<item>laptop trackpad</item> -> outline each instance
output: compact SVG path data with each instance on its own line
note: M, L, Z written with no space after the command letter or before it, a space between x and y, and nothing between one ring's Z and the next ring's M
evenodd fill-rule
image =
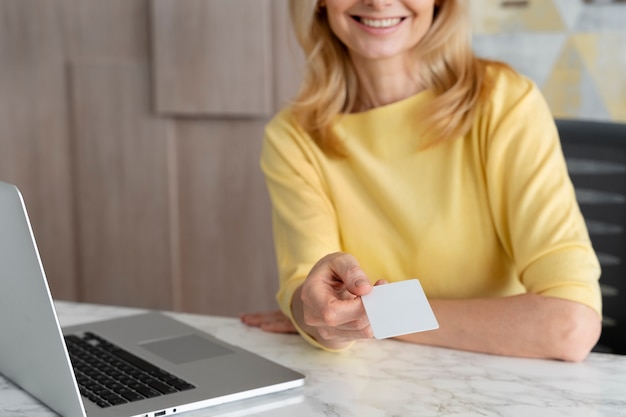
M195 334L180 336L172 338L140 343L140 346L165 359L176 364L180 364L210 358L227 354L233 351L209 341Z

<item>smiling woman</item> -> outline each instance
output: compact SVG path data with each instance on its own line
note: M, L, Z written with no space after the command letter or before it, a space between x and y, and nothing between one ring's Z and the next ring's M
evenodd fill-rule
M481 63L471 54L469 17L464 2L449 1L441 8L440 1L426 0L394 2L389 7L378 1L366 2L347 0L322 1L316 6L314 1L303 1L290 8L297 38L307 57L308 66L299 95L293 110L295 116L321 147L332 153L342 154L342 145L328 129L336 114L357 112L393 102L427 88L438 93L428 109L424 109L424 116L429 120L427 133L439 138L452 137L468 128L481 91L482 75ZM373 26L399 20L398 24L380 29ZM363 24L362 18L374 25ZM385 83L383 89L378 83Z
M322 10L326 10L330 27L337 38L347 47L351 58L358 68L359 64L370 65L372 60L393 59L393 65L405 65L411 62L411 52L426 34L432 25L435 7L435 0L397 3L393 7L379 8L373 8L361 2L331 0L321 3ZM361 30L354 30L355 25Z
M600 270L566 169L554 120L537 86L502 63L478 59L471 50L467 0L291 0L290 9L296 34L306 56L307 67L301 88L292 105L277 114L267 126L261 160L272 203L275 246L280 277L278 300L282 313L243 315L243 322L276 331L297 331L313 345L329 350L345 349L358 340L374 336L361 299L376 285L419 278L441 327L437 330L400 336L400 340L496 354L578 361L584 359L599 338L601 303L598 281Z

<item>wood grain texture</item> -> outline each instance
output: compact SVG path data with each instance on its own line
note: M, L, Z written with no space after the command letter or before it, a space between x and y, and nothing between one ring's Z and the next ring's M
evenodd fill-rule
M299 85L299 48L287 38L291 36L284 0L0 0L0 179L17 183L24 192L54 296L62 299L228 315L276 308L274 297L278 284L271 232L270 205L258 161L265 123L275 111L287 104Z
M146 62L150 59L149 22L149 0L53 0L59 3L59 10L63 17L64 44L69 62L73 60L107 62Z
M168 308L172 307L171 260L167 143L168 121L155 118L149 111L149 92L148 67L140 64L85 64L72 65L72 90L73 124L75 131L75 146L78 218L80 269L82 299L87 302L106 303L154 308Z
M0 4L0 180L18 184L24 197L52 294L61 299L75 299L78 295L76 289L75 238L74 233L69 129L68 124L67 87L58 3L53 0L3 0Z
M274 64L273 69L273 84L274 88L273 95L273 104L274 114L282 108L288 105L298 91L302 79L304 63L304 56L294 34L289 18L288 11L287 0L272 0L272 60Z
M271 111L271 86L272 82L269 7L269 0L151 0L153 67L153 76L156 110L162 114L257 117L270 115Z
M217 121L179 122L176 128L178 151L179 202L183 307L185 311L234 316L245 311L257 311L277 308L274 298L278 284L271 230L270 204L259 162L260 149L263 136L264 121Z

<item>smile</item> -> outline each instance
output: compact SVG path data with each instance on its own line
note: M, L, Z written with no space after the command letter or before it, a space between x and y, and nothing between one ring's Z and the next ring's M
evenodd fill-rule
M366 26L374 28L387 28L395 26L399 24L403 19L399 17L393 18L378 19L374 19L362 17L354 17L357 21Z

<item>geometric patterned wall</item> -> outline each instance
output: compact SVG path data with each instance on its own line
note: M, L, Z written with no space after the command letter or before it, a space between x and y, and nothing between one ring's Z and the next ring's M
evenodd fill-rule
M555 117L621 121L626 123L626 0L470 0L473 24L473 46L477 55L504 61L535 81L543 92Z

